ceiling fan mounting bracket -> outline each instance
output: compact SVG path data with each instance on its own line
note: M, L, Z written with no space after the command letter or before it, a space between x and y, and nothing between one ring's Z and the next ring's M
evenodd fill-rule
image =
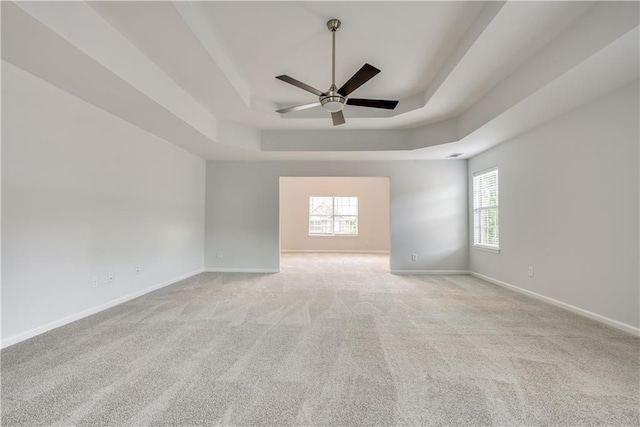
M341 26L341 21L335 18L328 21L327 22L327 27L331 32L335 32L339 30Z

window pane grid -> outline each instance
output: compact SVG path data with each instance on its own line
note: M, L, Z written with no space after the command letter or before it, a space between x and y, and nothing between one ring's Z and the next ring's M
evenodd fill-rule
M473 180L473 192L474 244L479 245L499 248L499 223L498 170L494 169L483 173L474 175Z
M311 196L309 204L309 235L358 235L358 197L321 197Z

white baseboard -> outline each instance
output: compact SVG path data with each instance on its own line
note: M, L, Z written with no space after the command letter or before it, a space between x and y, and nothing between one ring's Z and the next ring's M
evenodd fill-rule
M280 269L243 268L223 268L213 267L211 268L204 268L203 272L209 272L232 273L259 273L264 274L279 273Z
M551 304L591 319L603 323L636 336L640 336L640 328L635 327L586 310L554 299L537 293L496 279L474 272L468 273L473 276L497 285L526 295L531 297Z
M400 275L452 275L465 274L469 274L469 271L465 270L391 270L390 273Z
M107 309L123 303L164 287L194 276L204 271L200 269L195 271L179 276L169 280L135 292L99 305L74 314L27 331L2 340L0 345L2 349L46 332Z
M359 250L314 250L282 249L280 253L334 253L339 254L337 253L358 254L390 254L390 251Z

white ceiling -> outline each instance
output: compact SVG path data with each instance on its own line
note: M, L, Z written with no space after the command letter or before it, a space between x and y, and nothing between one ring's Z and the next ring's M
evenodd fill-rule
M443 158L457 151L468 157L638 79L638 2L271 2L36 2L2 3L2 58L10 63L206 159L398 159ZM336 81L338 87L367 61L383 71L357 90L353 96L401 100L395 111L346 106L346 125L333 128L329 114L318 108L281 116L273 111L280 107L315 102L315 96L274 78L284 73L324 91L329 88L331 75L331 36L324 23L335 16L344 24L337 34Z

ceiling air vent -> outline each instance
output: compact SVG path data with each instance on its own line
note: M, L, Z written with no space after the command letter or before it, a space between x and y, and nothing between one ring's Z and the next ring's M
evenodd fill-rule
M448 157L451 158L456 158L462 155L464 153L455 153L453 154L452 154Z

